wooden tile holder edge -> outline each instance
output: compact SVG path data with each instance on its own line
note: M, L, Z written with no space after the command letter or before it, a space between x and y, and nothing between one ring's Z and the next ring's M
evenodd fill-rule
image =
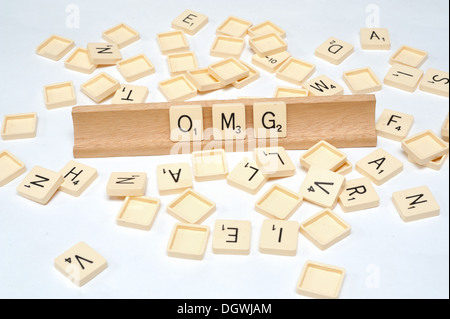
M324 140L339 148L374 147L377 143L375 124L375 114L376 100L375 95L349 95L326 97L253 98L230 100L213 100L133 104L77 106L72 109L72 116L74 128L74 158L85 158L184 154L199 150L221 148L227 151L252 151L255 147L272 146L281 146L288 150L298 150L307 149L319 141ZM247 137L241 141L215 141L212 136L212 106L216 103L245 103L246 111ZM253 102L271 102L273 101L284 101L287 106L287 137L275 140L255 139L253 133ZM170 140L169 109L171 105L201 105L203 109L203 124L206 133L202 142L183 142L175 143ZM208 127L211 131L208 135Z

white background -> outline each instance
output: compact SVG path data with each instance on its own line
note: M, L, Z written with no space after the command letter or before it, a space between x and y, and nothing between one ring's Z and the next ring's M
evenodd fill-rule
M191 160L189 155L123 158L83 159L79 161L98 169L99 177L79 199L59 191L45 207L17 195L16 188L25 175L0 188L0 298L304 298L296 293L295 287L305 260L312 260L345 268L346 274L340 298L449 298L449 170L448 161L440 171L421 168L409 162L398 142L379 137L377 144L404 162L404 171L386 184L376 188L381 200L379 208L345 214L337 204L335 212L353 227L351 235L325 251L320 250L300 234L297 256L287 257L261 254L258 250L260 227L265 218L254 210L255 200L274 183L268 182L258 195L253 196L228 186L225 180L193 184L195 189L216 203L217 211L203 223L212 227L216 219L239 219L252 221L251 253L248 257L212 254L210 238L204 260L195 261L167 257L166 248L172 227L178 221L166 213L166 206L175 196L159 196L156 181L156 164ZM160 53L156 40L156 33L171 30L171 21L185 9L192 9L209 16L209 24L196 35L187 39L202 68L219 59L208 56L217 26L228 16L233 15L258 23L269 19L287 31L288 50L294 56L316 64L316 76L324 73L345 87L345 94L351 94L341 78L344 71L370 66L382 81L389 68L389 58L398 47L404 44L428 51L429 57L422 69L435 68L448 71L449 10L447 1L251 1L230 0L222 1L0 1L0 38L2 42L0 53L0 115L29 112L38 112L38 129L36 139L0 141L0 150L7 149L24 161L28 169L38 165L58 171L72 158L73 132L70 107L47 111L42 93L43 85L72 80L76 87L78 105L94 104L79 89L81 84L99 72L105 72L124 82L116 67L102 68L90 76L65 69L63 60L55 62L35 54L35 48L53 33L73 39L77 46L85 47L88 42L99 42L103 31L121 22L127 23L141 33L141 40L123 49L124 58L144 52L156 66L157 73L132 84L148 86L150 93L148 102L165 101L157 87L158 82L169 77L166 57ZM118 226L114 222L123 201L108 198L105 189L110 173L115 171L145 171L148 175L147 195L161 198L162 205L151 231L141 231ZM448 99L423 92L409 93L384 85L382 91L377 92L377 119L385 107L414 115L415 121L411 134L430 128L438 133L448 111ZM76 287L53 267L53 259L80 241L84 241L106 258L110 267L82 288ZM441 207L441 216L409 223L401 220L391 201L391 192L428 184ZM291 86L262 70L261 79L240 90L234 88L201 95L194 99L231 99L241 96L272 97L276 86ZM314 57L314 49L332 35L355 45L355 53L338 67ZM374 22L389 29L392 43L391 51L362 51L359 42L359 29ZM275 181L293 190L298 190L306 172L298 163L302 151L289 151L298 168L295 176ZM304 202L291 219L301 222L322 209ZM373 148L344 149L352 164L370 152ZM226 154L230 170L234 167L247 154ZM248 44L241 58L250 63L252 53ZM79 26L71 19L79 10ZM351 179L361 177L354 171L345 177Z

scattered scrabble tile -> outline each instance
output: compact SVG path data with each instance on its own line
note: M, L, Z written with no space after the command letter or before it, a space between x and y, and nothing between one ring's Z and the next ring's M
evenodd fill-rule
M339 65L354 52L354 47L350 44L336 38L332 37L328 39L318 47L316 48L315 53L316 56L335 65Z
M449 97L449 85L450 79L449 72L446 72L431 68L429 68L426 72L419 86L420 90L445 97Z
M37 124L37 113L22 113L20 114L15 114L5 115L3 121L1 131L1 135L3 140L9 140L29 138L33 138L36 136Z
M193 187L193 181L191 172L191 168L189 163L172 163L170 164L166 164L158 165L156 170L157 172L157 180L159 192L160 195L169 195L178 194L184 192L185 190Z
M179 220L184 223L196 224L200 224L216 211L216 204L210 200L203 196L197 192L189 188L187 189L174 200L168 204L167 208L167 212L173 217Z
M345 183L345 178L340 174L315 166L311 166L301 186L299 193L303 198L304 200L315 204L325 208L334 208L337 202L340 193Z
M184 74L182 74L160 82L158 84L159 88L161 92L168 101L184 101L194 97L198 94L197 89L187 78Z
M157 41L160 49L163 55L164 55L189 51L189 44L187 39L183 31L179 30L165 32L157 34Z
M37 47L36 52L39 55L51 59L51 60L58 61L66 55L75 45L74 41L57 35L52 35Z
M169 70L172 76L178 75L186 72L192 70L198 69L198 64L196 56L194 52L191 51L187 52L175 53L167 55Z
M232 16L231 16L226 19L226 20L222 22L216 30L216 34L242 38L246 36L249 28L253 25L252 24L251 22L243 19Z
M406 65L414 68L418 68L424 63L428 56L428 53L424 51L404 45L403 44L390 58L390 62L392 65L398 63Z
M426 185L392 193L392 200L400 216L404 222L408 222L431 217L438 216L440 213L440 207L430 190Z
M305 152L304 152L300 158L300 164L306 168L309 169L312 165L321 167L325 169L333 171L337 169L346 163L347 159L347 155L332 145L327 142L323 140L317 143Z
M343 87L325 75L321 75L302 84L302 87L308 90L310 95L315 96L326 96L339 95L343 95L344 91Z
M414 121L414 117L412 115L400 112L387 109L384 109L378 120L376 124L377 135L379 136L397 141L400 141L408 136L410 130L412 126Z
M64 62L65 68L75 71L83 73L90 74L94 72L97 67L97 66L90 61L88 50L83 48L76 48L71 54L65 62L65 64Z
M329 209L325 209L300 224L300 232L309 240L321 250L325 250L350 235L351 229L350 225L343 220L335 213Z
M368 67L364 67L366 68L362 68L350 71L344 72L343 76L343 80L352 92L354 94L366 94L376 92L381 90L382 85L375 73Z
M304 97L309 95L309 94L308 90L299 88L289 87L279 87L281 86L277 87L274 94L274 98L287 97Z
M240 161L236 167L228 174L227 179L227 183L232 186L254 195L258 193L260 189L264 186L267 181L267 179L262 173L255 161L249 159L246 157Z
M236 220L222 220L220 219L215 221L212 245L213 253L218 254L248 255L250 253L251 225L250 221Z
M379 148L374 151L357 162L355 167L358 172L364 176L370 179L375 185L379 186L385 183L400 173L403 169L403 163L393 156L388 153L384 150Z
M436 170L440 170L445 163L448 158L449 154L445 154L445 155L438 157L437 158L432 160L427 163L422 165L415 162L415 161L409 154L408 156L408 160L413 163L418 165Z
M334 172L343 175L345 175L351 172L352 172L353 166L353 164L348 160L346 160L346 161L343 165L338 168L334 170Z
M137 86L125 84L126 85L121 85L120 89L116 91L116 92L112 99L111 104L125 104L144 103L147 99L149 93L147 87L141 86Z
M341 207L344 212L351 212L373 208L378 207L380 202L379 197L377 193L370 180L365 177L360 178L346 181L343 190L339 196L339 200Z
M276 73L276 77L283 80L295 85L301 85L309 78L314 74L315 70L315 65L301 60L293 57L288 58L279 68Z
M275 73L285 61L291 57L290 53L286 51L278 53L271 55L262 55L254 54L252 57L252 63L257 66L270 73Z
M242 103L229 103L225 104L212 104L212 122L214 130L213 135L215 140L230 140L245 139L246 135L246 122L245 105Z
M117 225L143 230L150 230L157 214L160 208L160 199L147 197L141 196L143 197L126 197L124 202L116 218Z
M256 36L274 33L278 35L282 38L286 38L286 32L278 26L272 22L268 20L253 26L248 29L248 33L250 37L254 37Z
M296 221L265 219L263 222L260 232L259 250L261 253L288 256L295 256L297 252L298 241L299 225Z
M154 66L145 54L140 54L133 57L119 61L117 64L117 68L127 82L132 82L155 73L155 68Z
M39 203L43 205L46 205L62 184L64 180L63 176L59 172L55 172L39 166L34 166L28 173L22 182L18 185L17 190L18 194L28 199Z
M237 81L245 78L249 76L249 69L244 65L236 59L232 57L230 57L214 63L208 66L209 72L225 86Z
M87 165L71 160L60 172L64 179L64 181L58 190L77 197L81 195L94 181L98 176L97 170Z
M21 175L26 172L26 167L24 163L11 153L8 151L4 150L0 152L0 187L4 186L12 181Z
M167 248L167 253L169 257L198 260L203 260L210 233L209 226L177 223L174 227L171 234Z
M103 39L109 42L117 44L118 48L121 49L139 40L140 36L138 32L126 24L125 23L121 23L103 32L102 35Z
M299 294L312 298L327 299L335 299L339 297L345 274L345 269L312 261L307 261L302 270L296 289Z
M439 137L431 130L426 130L421 132L402 140L402 148L413 160L419 164L424 165L430 161L448 153L449 151L449 145Z
M209 181L221 179L226 179L228 172L228 166L225 155L225 151L222 149L213 149L215 150L200 151L192 153L192 157L194 176L195 180L199 182L202 181Z
M286 102L256 102L253 106L253 125L255 138L281 138L287 136L287 119Z
M122 197L131 196L144 196L147 185L147 174L143 172L113 172L110 176L107 186L107 196L118 196Z
M80 242L56 258L54 261L55 268L59 271L76 285L80 287L89 282L107 268L107 261L93 249L84 242Z
M200 69L186 71L186 74L188 78L195 86L199 92L205 92L219 89L223 88L223 84L220 81L210 74L208 68L198 68Z
M81 91L95 102L100 103L113 95L120 87L120 83L115 79L111 76L105 73L100 73L81 85Z
M296 168L294 164L283 147L268 147L264 148L256 148L254 152L256 162L261 171L262 174L269 178L289 177L294 175Z
M393 65L387 73L384 79L384 84L390 86L409 92L414 92L419 84L421 79L423 75L423 71L409 66L397 63Z
M447 142L449 141L449 113L448 113L446 118L441 128L441 135L443 140Z
M74 89L73 82L69 81L70 82L65 82L48 85L44 87L44 98L47 109L53 109L68 106L72 106L76 104L76 97Z
M263 56L268 55L272 55L278 53L283 52L287 50L287 44L280 36L275 33L268 33L270 34L265 34L252 37L249 40L249 44L251 48L255 53Z
M389 33L387 28L361 28L360 32L360 36L361 46L363 50L390 50L391 44Z
M240 37L234 37L222 35L217 35L210 49L210 55L216 57L226 58L231 56L239 59L243 50L245 46L245 40Z
M203 138L203 114L201 105L191 105L189 106L171 106L169 110L170 122L170 140L175 142L182 141L201 141Z
M290 218L298 209L303 201L302 197L298 194L278 184L274 184L267 192L263 194L261 198L256 202L255 206L255 210L269 218L274 219L279 219L286 220Z
M208 22L208 17L204 15L194 11L190 10L186 10L172 21L172 28L182 30L187 34L193 36L205 26Z
M248 64L242 61L240 61L249 71L249 75L246 77L236 81L232 83L233 87L240 89L244 87L257 80L260 76L259 71L254 68Z
M87 43L87 49L89 54L90 62L95 65L114 65L121 60L122 60L122 56L119 48L116 44L112 43Z

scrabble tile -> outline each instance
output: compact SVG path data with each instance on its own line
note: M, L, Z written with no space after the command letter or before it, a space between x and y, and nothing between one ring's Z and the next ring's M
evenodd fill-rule
M162 54L164 55L189 51L189 44L187 39L183 31L179 30L165 32L157 34L157 41Z
M145 103L149 93L147 87L124 84L126 85L121 85L120 89L116 91L116 92L112 99L111 104L124 104Z
M95 102L100 103L115 94L115 93L120 87L120 83L115 79L109 75L105 73L100 73L81 85L81 91Z
M15 114L5 115L3 121L2 125L1 134L3 140L11 140L29 138L33 138L36 136L37 124L37 113L21 113L19 114Z
M409 222L440 215L440 207L430 190L426 185L405 190L394 192L392 195L392 200L400 216L404 222Z
M361 46L363 50L390 50L391 44L389 33L387 28L360 28L360 36Z
M191 105L189 106L171 106L169 110L170 122L170 140L174 142L183 141L201 141L203 138L203 114L201 105Z
M246 135L246 122L245 105L242 103L229 103L225 104L212 104L212 121L214 130L213 135L215 140L230 140L245 139Z
M310 95L315 96L324 96L343 95L344 91L343 87L325 75L321 75L302 84L302 87L308 90Z
M221 82L213 76L209 72L208 68L201 68L194 70L190 70L186 72L187 77L190 81L196 87L199 92L206 92L223 88L223 86Z
M213 254L215 254L249 255L250 251L251 229L251 225L250 221L238 220L226 220L220 219L215 221L212 245Z
M76 104L76 97L74 89L73 82L69 80L69 82L56 83L50 85L44 86L44 98L47 109L53 109L68 106L72 106Z
M345 175L351 172L352 172L353 168L353 164L348 160L346 160L346 161L343 165L338 168L334 170L334 172L343 175Z
M343 175L315 166L311 166L301 186L299 193L303 198L304 200L325 208L334 208L337 202L340 193L345 183L345 179Z
M440 170L445 163L448 158L449 154L445 154L445 155L438 157L432 160L427 163L422 165L415 162L415 161L409 154L408 156L408 160L413 163L418 165L436 170Z
M307 261L304 265L298 282L296 288L297 293L308 297L320 299L335 299L339 297L345 274L345 269L325 264L312 261Z
M445 72L437 69L429 68L425 73L419 87L421 89L419 90L449 98L449 85L450 79L449 72Z
M261 171L262 174L268 178L290 177L295 174L296 167L283 147L266 147L264 148L256 148L254 152L256 162Z
M55 61L58 61L66 55L75 45L74 41L70 39L56 35L52 35L42 43L36 48L36 53L39 55Z
M254 132L255 138L282 138L287 136L287 119L286 102L256 102L253 106L253 120Z
M26 172L26 167L24 163L11 153L8 151L4 150L0 152L0 187L4 186L20 176L21 175Z
M167 80L159 81L158 85L161 92L168 101L184 101L191 98L195 97L197 94L197 88L188 80L186 76L182 74L171 78Z
M249 44L252 50L257 54L265 56L266 55L270 55L286 51L287 49L287 44L280 36L275 33L268 33L270 34L265 34L252 37L249 40Z
M116 44L112 43L87 43L87 49L89 54L90 62L95 65L114 65L121 60L122 60L122 56L119 48Z
M96 169L87 165L71 160L60 172L64 179L64 181L58 190L77 197L81 195L97 178L98 174Z
M118 48L121 49L139 40L140 36L138 32L126 24L125 23L121 23L103 32L102 35L103 39L108 42L117 44Z
M150 230L157 214L160 208L160 199L147 197L141 196L143 197L126 197L122 206L116 218L116 223L121 226L133 228L141 230Z
M339 65L353 53L354 49L353 45L333 37L328 39L318 47L317 47L315 51L315 55L320 58L335 65Z
M45 206L65 180L59 172L55 172L39 166L34 166L28 173L22 182L18 185L17 190L18 194L28 199L39 203Z
M118 69L127 82L132 82L155 73L155 67L147 57L145 54L140 54L133 57L119 61L117 64Z
M258 200L255 205L255 210L268 218L273 219L279 219L286 220L290 218L298 209L301 205L303 201L302 197L296 193L278 184L275 184L270 187L268 191L261 196Z
M249 74L249 69L244 65L236 59L232 57L230 57L214 63L208 66L209 71L212 75L214 77L219 80L222 84L224 86L231 84L239 80L246 78Z
M205 15L199 13L192 10L186 10L172 21L172 28L179 30L183 30L187 34L193 36L205 26L208 22L208 17Z
M380 202L379 197L377 193L370 180L366 177L362 177L357 179L347 180L341 193L339 197L339 202L343 211L346 212L351 212L363 210L378 207Z
M248 64L241 60L240 62L249 70L249 75L246 77L236 81L232 83L233 87L240 89L259 79L260 75L259 71L254 68Z
M225 155L225 151L222 149L216 149L214 150L200 151L192 153L192 159L194 175L195 180L199 182L202 181L209 181L222 179L226 179L228 172L228 166Z
M409 92L414 92L419 84L420 81L423 75L423 71L418 69L397 63L393 65L387 73L384 79L384 84L390 86Z
M257 194L267 181L267 179L262 173L255 161L246 157L240 161L234 169L228 174L227 179L227 184L249 193L253 195Z
M203 260L210 233L209 226L177 223L174 227L171 234L167 248L167 253L169 257L198 260Z
M146 191L147 183L147 174L143 172L113 172L110 176L107 186L107 196L118 196L122 197L131 196L144 196Z
M264 55L254 54L252 57L252 63L257 66L270 73L275 73L285 61L291 57L290 53L286 51L278 53L271 55Z
M242 38L246 36L249 28L253 25L252 24L251 22L234 16L230 16L220 24L218 28L216 30L216 34Z
M275 92L274 94L274 98L287 97L304 97L309 95L309 94L308 90L299 88L291 87L279 87L281 86L277 87Z
M393 65L397 63L403 64L414 68L418 68L424 63L428 56L428 53L424 51L404 45L403 45L391 56L389 62Z
M376 92L381 90L382 85L375 73L368 67L363 68L344 72L343 79L346 84L352 92L354 94L366 94Z
M254 37L256 36L274 33L278 35L282 38L286 38L286 32L278 26L272 22L268 20L253 26L248 29L248 33L250 37Z
M80 242L74 246L56 258L55 257L54 264L56 269L73 282L76 286L81 287L90 281L107 268L107 261L92 248L83 242Z
M260 232L259 250L261 253L268 254L288 256L295 256L297 252L298 241L299 225L296 221L265 219L263 222Z
M378 120L376 124L376 129L378 137L379 136L397 141L400 141L408 136L409 133L414 121L414 116L404 113L388 109L384 109Z
M301 155L300 160L300 164L306 168L309 169L312 165L321 167L325 169L333 171L344 165L347 159L347 155L332 145L325 141L321 140Z
M443 124L442 123L441 131L441 135L443 140L447 142L449 141L449 113L448 113L446 118Z
M171 163L169 164L164 164L158 165L156 169L157 173L157 180L159 192L160 195L168 195L179 194L185 191L185 190L193 187L193 181L191 172L191 168L189 163Z
M343 220L335 213L331 209L326 209L309 218L300 224L300 233L304 235L304 236L321 250L325 250L350 235L351 230L351 226Z
M169 70L172 76L178 75L186 72L190 70L194 70L198 68L198 64L196 56L194 52L190 51L189 52L185 52L170 54L167 56L169 68Z
M234 37L222 35L217 35L210 49L210 55L216 57L226 58L231 56L239 59L243 50L245 46L245 39L238 37Z
M64 63L65 68L75 71L87 74L93 73L97 67L97 66L90 61L88 50L83 48L78 47L73 51Z
M288 58L279 68L276 73L276 77L280 79L288 82L295 85L300 85L313 75L315 71L315 65L301 60L293 57Z
M419 164L424 165L430 161L448 153L449 151L449 145L439 137L431 130L425 130L402 140L402 148L413 160Z
M181 194L167 206L167 212L173 217L179 220L184 223L196 224L200 224L216 211L216 207L215 203L203 196L197 192L191 189L187 189Z
M358 172L364 176L370 179L375 185L379 186L385 183L390 180L397 175L403 170L403 163L382 149L380 147L374 151L357 162L355 167Z

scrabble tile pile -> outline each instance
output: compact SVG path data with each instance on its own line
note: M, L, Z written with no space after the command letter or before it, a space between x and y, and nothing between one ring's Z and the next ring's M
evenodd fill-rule
M159 196L176 195L175 199L166 206L167 213L177 220L167 245L167 256L201 260L205 255L211 231L203 222L214 214L217 208L213 198L207 197L194 190L194 182L225 180L230 186L256 196L254 210L265 217L259 236L259 252L265 254L296 256L299 233L304 236L321 250L331 249L337 242L350 240L351 226L333 211L338 202L344 212L353 212L378 207L381 200L390 200L378 197L377 188L403 172L403 162L381 148L374 150L355 163L354 167L363 177L346 181L345 175L354 169L346 154L323 139L303 153L298 162L307 173L298 191L282 186L282 178L294 176L297 166L283 147L256 148L253 158L245 157L234 167L229 168L224 150L206 150L192 153L192 162L170 163L156 167ZM290 55L285 31L269 20L258 24L233 16L226 18L217 28L217 35L210 47L210 55L222 59L207 66L199 66L195 52L190 51L189 36L195 36L208 22L208 16L188 9L172 21L173 30L157 34L156 39L162 55L166 55L171 78L160 82L159 89L168 101L183 101L194 97L200 92L222 89L229 86L239 89L259 79L258 67L297 87L277 87L273 97L342 95L344 88L324 74L311 79L316 69L315 65ZM139 40L139 33L123 22L103 32L104 43L88 43L87 48L75 47L74 41L54 34L35 49L37 54L53 60L60 60L72 50L64 64L67 69L90 74L99 66L116 66L127 83L156 73L155 67L145 54L124 58L119 50ZM409 161L438 171L448 159L448 116L440 127L441 137L436 132L438 127L408 136L414 121L414 116L385 108L375 125L378 136L399 142ZM72 160L58 172L35 165L17 187L18 195L46 206L58 190L73 196L81 196L98 177L97 169ZM123 198L123 204L116 218L117 225L149 231L161 207L161 199L146 196L147 176L146 172L112 172L106 187L107 196ZM430 68L425 74L419 68L427 58L428 52L402 45L387 62L392 65L382 83L410 92L420 90L445 97L449 96L449 73ZM83 241L54 259L55 268L81 287L108 267L106 260ZM338 298L346 270L340 267L309 261L304 266L296 287L299 294L316 298ZM112 104L145 103L149 88L125 84L103 72L83 83L79 89L97 104L112 97ZM251 221L216 219L212 234L212 253L217 254L249 255L250 251ZM392 203L403 221L408 222L439 215L440 209L429 188L424 185L405 190L399 190L392 195ZM236 103L212 105L214 140L246 139L245 105ZM269 103L255 103L253 110L255 137L260 138L284 138L287 133L286 105L281 102ZM202 106L175 106L170 108L170 139L175 142L203 140ZM37 115L33 113L5 115L0 134L3 140L31 138L36 136ZM343 80L353 94L373 93L382 89L382 84L369 66L343 72ZM43 93L48 110L77 104L73 81L45 85ZM355 51L353 45L331 36L314 50L316 56L334 65L339 65ZM6 185L26 172L25 165L7 150L0 152L0 186ZM362 50L387 50L391 49L388 29L382 28L360 29ZM320 212L301 223L289 219L301 206L304 201L320 206ZM239 59L247 41L254 54L249 64ZM270 112L278 121L268 128L263 119ZM276 182L263 194L257 195L267 182L276 178ZM234 125L223 125L231 117Z

